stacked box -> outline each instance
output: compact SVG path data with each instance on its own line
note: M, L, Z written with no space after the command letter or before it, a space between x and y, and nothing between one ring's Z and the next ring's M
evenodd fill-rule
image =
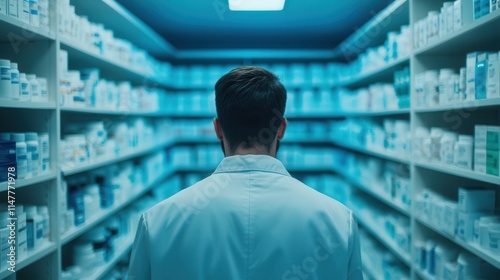
M499 176L500 172L499 156L500 154L500 126L488 126L486 136L486 173L490 175Z
M493 214L495 210L495 191L486 189L459 188L458 199L458 225L457 233L459 237L468 242L472 242L474 231L474 222L484 216Z

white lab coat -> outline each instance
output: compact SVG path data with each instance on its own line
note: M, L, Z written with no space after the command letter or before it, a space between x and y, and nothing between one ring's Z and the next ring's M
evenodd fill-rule
M313 279L362 279L362 273L357 225L351 211L340 203L316 191L290 176L280 161L270 156L259 155L227 156L211 176L180 192L145 212L140 220L132 252L129 270L129 279L182 280L212 279L217 280L254 280L277 279L290 280Z

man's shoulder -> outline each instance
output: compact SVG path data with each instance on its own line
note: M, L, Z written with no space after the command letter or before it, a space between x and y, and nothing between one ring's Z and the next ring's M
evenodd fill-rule
M339 201L321 192L307 185L303 182L295 178L290 177L290 182L294 189L296 193L295 195L301 196L303 201L311 207L315 208L318 210L322 209L339 213L344 213L350 216L351 210L347 206L343 204Z
M183 210L192 206L191 204L196 203L192 200L196 197L196 193L205 190L207 187L212 188L218 187L222 184L216 180L214 180L213 175L199 181L194 184L183 189L174 194L158 203L145 212L147 215L156 214L159 212L170 211Z

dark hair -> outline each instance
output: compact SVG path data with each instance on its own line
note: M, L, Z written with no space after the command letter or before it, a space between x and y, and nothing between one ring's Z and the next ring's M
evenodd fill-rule
M242 144L246 147L251 147L259 145L263 145L269 149L273 140L275 139L279 127L283 119L287 96L285 87L274 74L267 70L260 67L248 66L234 69L219 79L215 86L215 94L217 113L218 117L231 151L233 152L238 146Z

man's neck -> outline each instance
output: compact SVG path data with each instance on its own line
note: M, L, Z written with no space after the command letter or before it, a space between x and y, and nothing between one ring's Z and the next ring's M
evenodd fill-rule
M227 153L226 156L245 155L266 155L274 157L276 156L276 153L272 151L265 147L249 147L245 148L241 147L237 147L233 153Z

